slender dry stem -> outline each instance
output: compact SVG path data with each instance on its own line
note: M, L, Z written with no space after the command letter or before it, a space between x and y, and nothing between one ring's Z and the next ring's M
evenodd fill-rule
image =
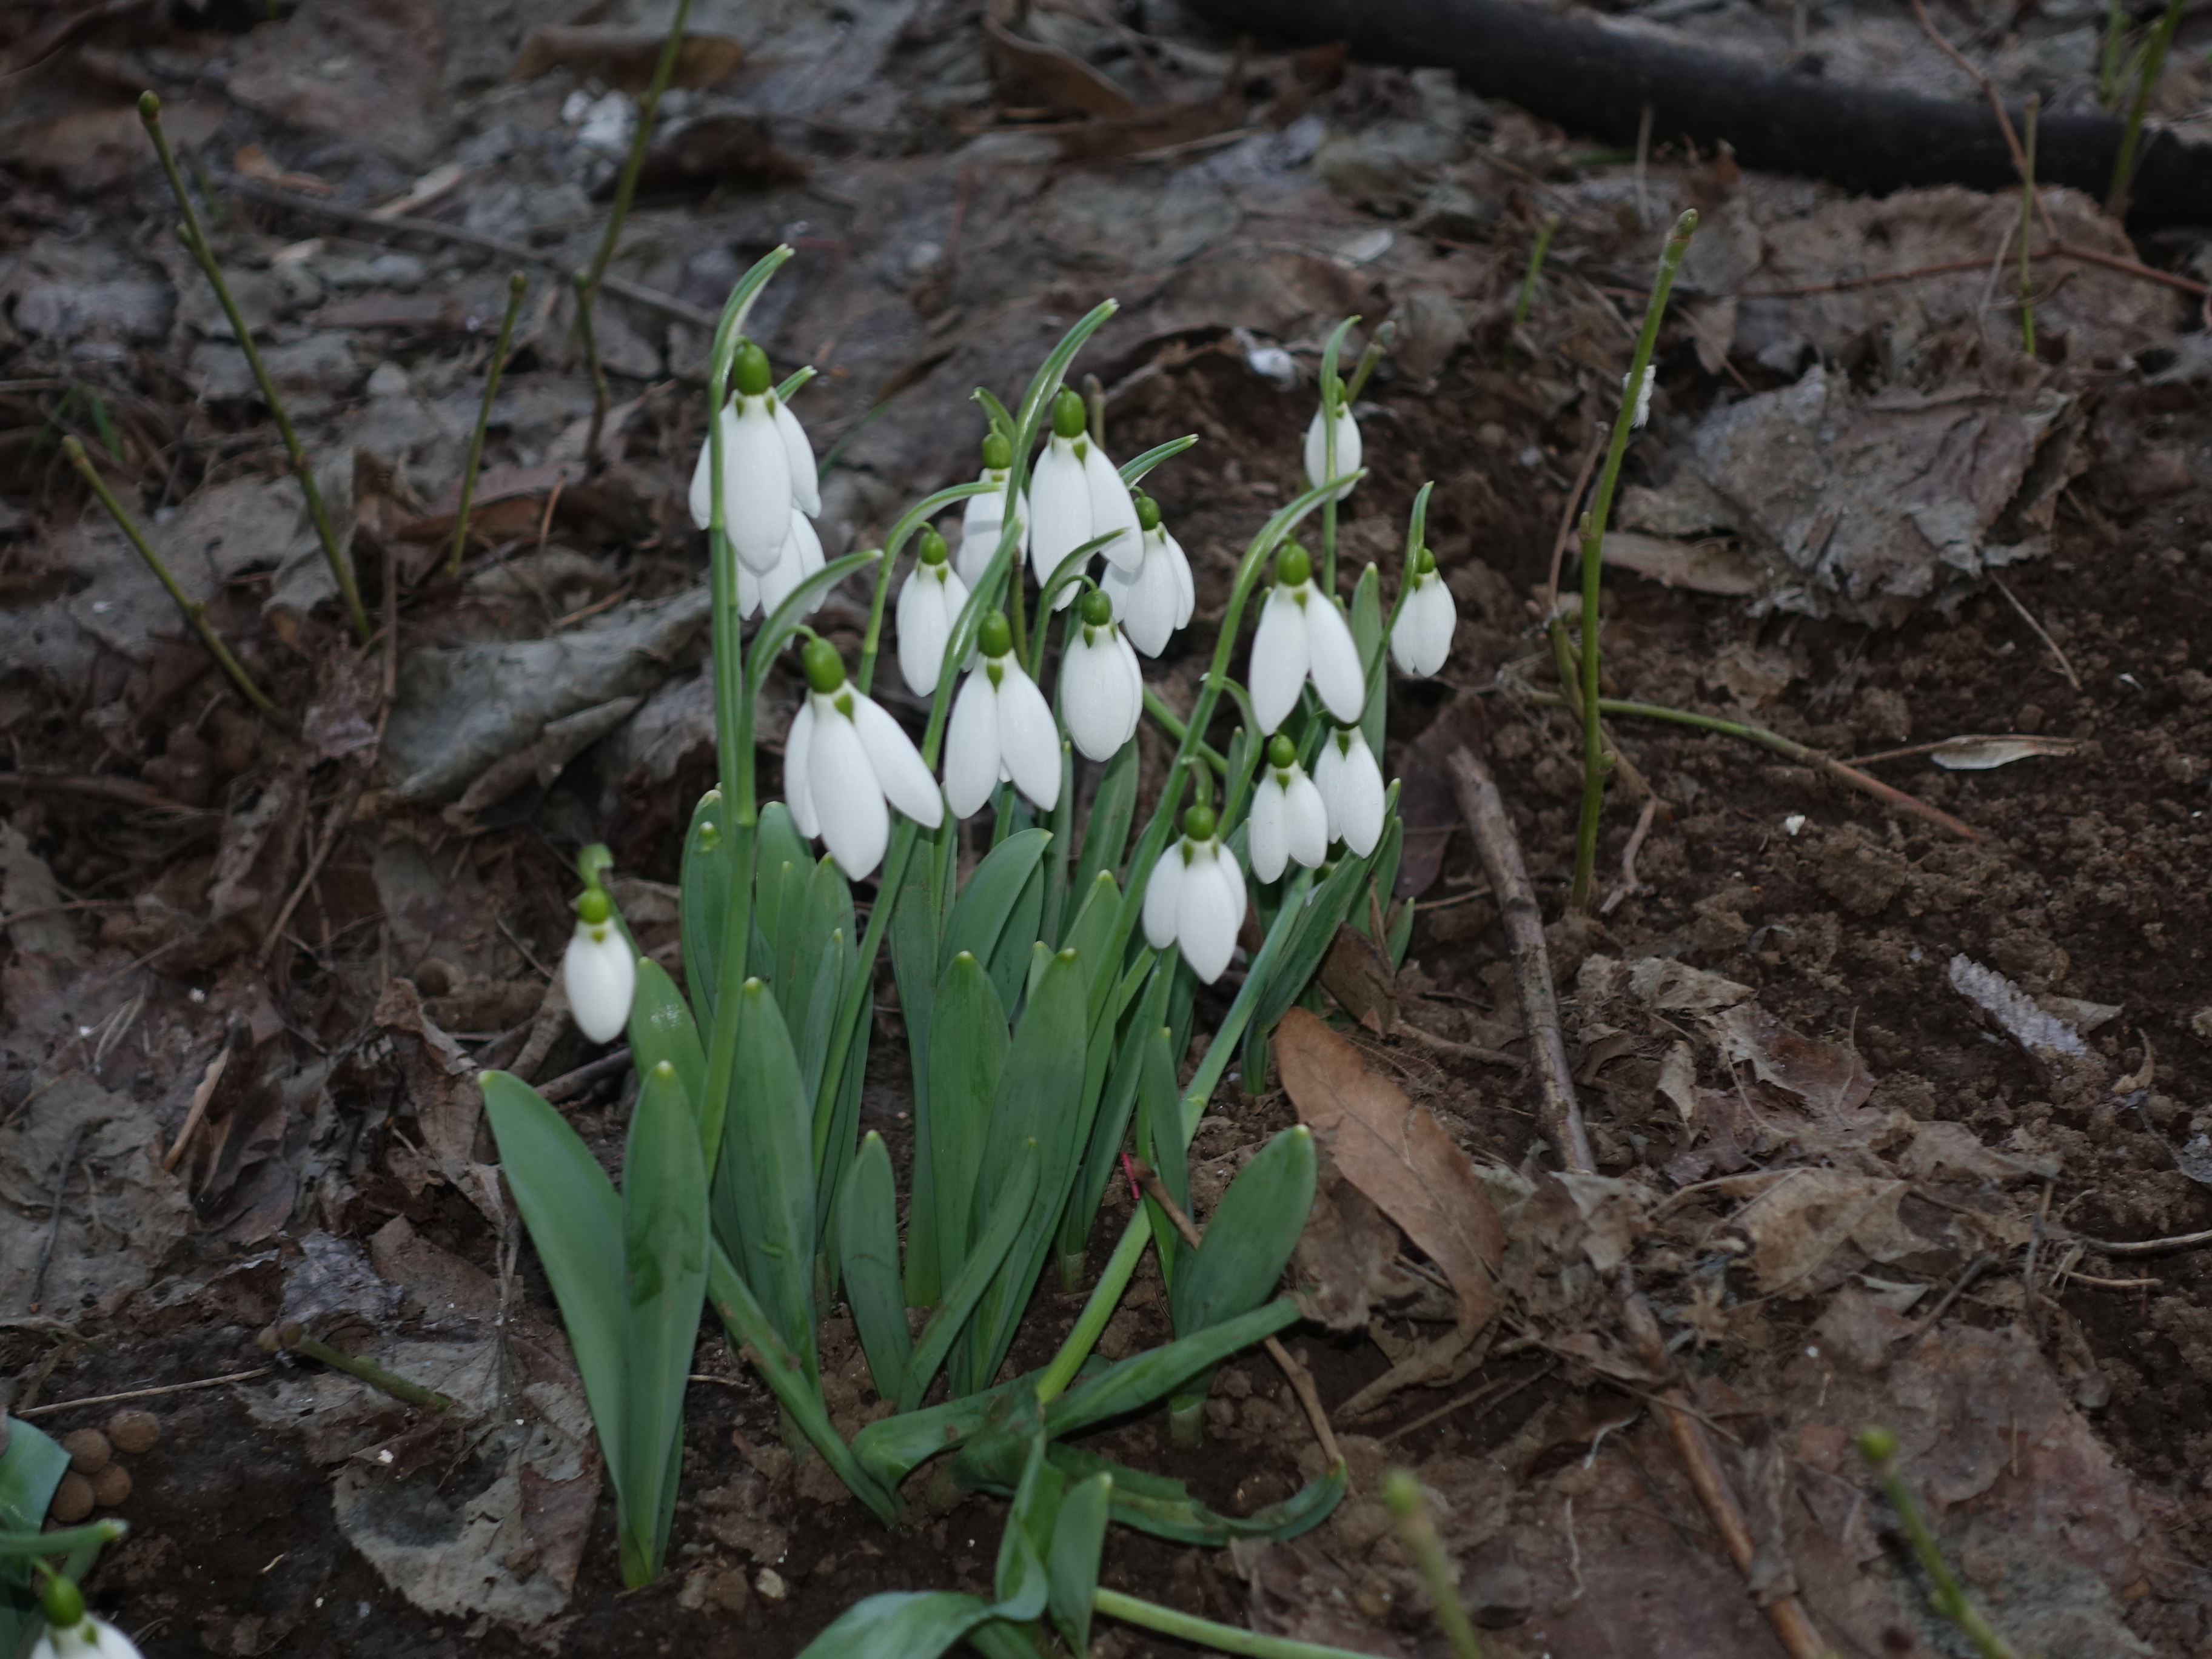
M507 301L497 339L487 370L484 392L460 481L453 542L446 569L449 579L459 577L465 544L469 519L485 437L520 308L527 289L526 275L519 270L510 275Z
M2040 100L2039 94L2031 94L2025 103L2023 174L2019 233L2020 247L2017 281L2024 352L2030 357L2036 356L2036 338L2033 301L2033 288L2030 246L2033 215L2037 192L2034 183L2037 127Z

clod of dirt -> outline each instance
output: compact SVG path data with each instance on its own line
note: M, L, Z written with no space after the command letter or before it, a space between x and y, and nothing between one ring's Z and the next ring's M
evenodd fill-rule
M99 1430L88 1428L76 1431L64 1437L61 1443L70 1455L70 1466L72 1471L88 1477L107 1467L112 1455L109 1438Z
M100 1508L112 1508L121 1505L130 1497L133 1483L128 1470L120 1464L110 1462L100 1469L91 1479L92 1500Z
M160 1437L161 1422L152 1413L143 1410L126 1410L114 1414L106 1425L106 1436L115 1449L131 1455L140 1455L151 1449Z
M50 1519L63 1525L74 1525L88 1517L94 1506L95 1498L91 1482L82 1474L72 1470L64 1474L56 1489L48 1510Z

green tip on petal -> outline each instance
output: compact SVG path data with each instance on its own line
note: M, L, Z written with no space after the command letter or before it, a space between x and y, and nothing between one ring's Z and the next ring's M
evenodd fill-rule
M1870 1462L1879 1465L1887 1463L1896 1456L1899 1449L1898 1438L1894 1432L1884 1427L1870 1426L1862 1431L1857 1439L1857 1448L1863 1456Z
M744 396L757 396L769 392L772 380L772 373L766 353L750 338L740 343L733 362L733 378L736 392Z
M1311 579L1312 566L1310 555L1301 545L1292 544L1279 553L1276 562L1276 577L1279 583L1286 586L1296 586L1308 582Z
M158 118L161 109L161 101L158 94L150 90L142 92L137 103L138 111L143 119L151 120Z
M1270 740L1267 757L1268 765L1279 770L1288 769L1296 763L1297 757L1297 746L1286 735L1279 733Z
M1082 396L1073 390L1063 387L1054 398L1052 410L1052 422L1054 434L1060 437L1071 440L1083 435L1087 427L1087 410Z
M1188 838L1194 842L1204 842L1213 839L1216 829L1216 817L1212 808L1203 805L1194 805L1185 811L1182 822L1183 832Z
M82 1624L86 1617L86 1607L81 1591L72 1580L58 1572L47 1577L40 1590L40 1601L48 1623L57 1629L72 1629Z
M835 647L827 641L817 637L809 641L801 651L802 667L810 687L814 692L825 696L836 693L845 683L846 675L842 658Z
M1110 599L1101 590L1094 587L1086 592L1080 601L1081 619L1087 625L1095 628L1106 626L1113 621L1113 609Z
M1012 638L1010 623L1003 612L994 611L986 617L979 631L978 644L982 653L988 657L1002 657L1009 653L1012 647Z
M1425 576L1435 572L1437 568L1434 553L1425 545L1417 553L1413 566L1415 576Z
M591 926L605 925L612 914L611 898L604 888L595 885L586 890L574 902L580 921Z
M984 467L995 471L1002 471L1011 466L1012 459L1011 443L1004 434L994 431L985 437L981 444L981 461Z
M678 1077L672 1060L663 1060L655 1064L653 1068L653 1076L655 1080L664 1085L673 1083Z
M949 548L945 538L933 527L924 530L920 538L918 557L920 563L928 566L943 565L949 556Z
M1141 530L1148 533L1160 526L1162 514L1157 501L1147 495L1139 493L1134 495L1134 505Z

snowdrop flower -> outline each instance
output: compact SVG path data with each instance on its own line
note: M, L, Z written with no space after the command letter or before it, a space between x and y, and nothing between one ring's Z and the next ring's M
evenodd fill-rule
M611 899L603 887L594 883L574 902L578 920L563 958L563 979L574 1022L586 1036L596 1044L612 1042L627 1026L636 982L636 967L630 945L613 920Z
M1246 893L1237 862L1218 837L1214 811L1204 805L1193 805L1183 816L1183 836L1168 848L1151 873L1141 917L1147 939L1156 951L1179 945L1183 957L1200 981L1211 984L1218 979L1231 960L1246 908Z
M1342 841L1354 855L1365 858L1379 842L1383 830L1385 793L1381 771L1359 726L1346 725L1325 738L1317 760L1314 782L1326 810L1327 832L1332 841Z
M737 568L737 592L740 618L746 619L776 609L803 580L825 567L824 553L812 523L795 504L789 511L789 530L775 567L758 575L741 561ZM801 613L811 616L818 602Z
M1304 469L1309 485L1317 486L1334 476L1341 476L1358 470L1362 461L1362 441L1359 428L1349 408L1340 406L1334 414L1335 452L1334 472L1328 468L1327 451L1328 434L1322 410L1317 408L1306 433L1304 443ZM1347 483L1334 494L1339 501L1347 498L1355 485Z
M982 441L982 469L977 481L997 486L992 492L969 497L965 502L957 569L961 580L971 593L980 582L997 549L1003 529L1006 486L1011 475L1012 456L1010 443L995 431ZM1025 493L1018 503L1020 550L1025 554L1029 542L1029 523L1031 517Z
M1640 429L1645 426L1649 419L1654 382L1656 366L1647 365L1636 394L1632 424L1632 429ZM1632 370L1623 376L1623 392L1626 394Z
M883 858L890 835L887 802L926 829L942 822L943 803L936 784L912 741L889 713L847 682L843 663L834 646L816 637L801 652L809 694L790 727L783 766L787 803L800 834L821 839L848 878L859 880L872 873Z
M1441 669L1448 657L1455 629L1456 613L1451 594L1437 570L1433 553L1425 546L1415 555L1409 574L1410 586L1390 634L1391 656L1403 672L1421 677L1432 676Z
M1063 660L1059 689L1061 712L1069 737L1077 749L1093 761L1104 762L1120 750L1133 734L1142 711L1144 684L1135 653L1113 621L1113 605L1104 593L1094 588L1083 595L1078 629Z
M750 340L740 346L733 363L734 397L720 416L724 441L723 489L727 536L740 563L764 575L777 565L788 532L788 510L794 507L811 517L822 510L811 446L796 419L773 392L767 356ZM696 524L705 529L711 520L711 441L703 445L690 488L690 507Z
M1294 543L1277 556L1275 585L1267 597L1253 642L1248 684L1261 732L1274 732L1297 705L1302 687L1310 674L1324 708L1341 723L1358 720L1365 703L1365 678L1350 627L1335 599L1320 592L1313 581L1310 555Z
M40 1599L47 1626L31 1652L31 1659L142 1659L139 1650L120 1630L88 1613L80 1590L72 1580L57 1574L49 1577L40 1589Z
M1054 400L1052 411L1053 434L1032 471L1030 493L1031 508L1030 557L1038 583L1048 582L1057 565L1083 543L1113 532L1115 537L1102 548L1109 563L1133 574L1140 568L1142 532L1129 491L1102 448L1085 435L1086 411L1082 396L1064 387ZM1056 610L1073 601L1072 586L1054 605Z
M896 610L899 664L903 678L917 696L933 696L939 681L943 655L953 627L969 597L969 587L950 563L945 539L933 528L921 533L915 566L902 587Z
M1157 502L1139 494L1134 501L1142 536L1142 561L1133 574L1109 563L1100 584L1111 602L1115 617L1134 648L1157 658L1176 631L1188 623L1194 611L1194 585L1188 559L1176 540L1164 529Z
M957 695L945 738L945 799L957 817L969 817L983 805L998 783L1009 781L1040 811L1049 811L1057 802L1062 771L1060 732L1044 696L1012 654L1011 629L1003 613L994 611L985 620L979 635L980 662L969 672Z
M1327 809L1318 787L1299 766L1296 745L1279 733L1271 740L1249 812L1248 848L1253 876L1264 882L1276 881L1290 861L1309 868L1319 867L1326 857L1329 836Z

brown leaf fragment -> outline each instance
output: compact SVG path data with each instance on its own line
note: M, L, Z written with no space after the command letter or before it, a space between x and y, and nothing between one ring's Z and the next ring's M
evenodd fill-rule
M568 69L580 76L592 76L617 89L635 93L645 90L651 82L665 38L665 29L599 25L544 26L531 33L506 74L507 81L534 79L556 69ZM713 86L729 78L742 66L745 55L743 42L727 34L687 30L678 51L669 84L680 88Z
M1307 1010L1292 1009L1278 1028L1275 1041L1283 1081L1301 1117L1331 1153L1342 1174L1395 1220L1444 1273L1453 1287L1459 1330L1469 1338L1489 1324L1498 1309L1497 1276L1506 1244L1503 1228L1471 1159L1426 1109L1414 1105L1394 1084L1367 1071L1358 1053Z
M1103 118L1123 118L1139 114L1139 106L1116 82L1067 51L1019 38L988 16L984 21L996 54L1011 76L1025 81L1053 101Z
M1297 1301L1305 1317L1334 1331L1345 1334L1364 1328L1376 1304L1399 1299L1428 1285L1398 1265L1399 1234L1366 1196L1339 1174L1327 1153L1323 1152L1313 1205L1292 1258Z
M1798 1097L1810 1112L1832 1121L1850 1117L1872 1093L1875 1080L1857 1054L1838 1045L1802 1036L1755 1005L1740 1004L1711 1023L1711 1032L1729 1062L1749 1061L1758 1079Z
M1317 973L1321 984L1346 1012L1367 1029L1381 1036L1389 1036L1398 1024L1395 970L1388 957L1369 936L1341 924Z

